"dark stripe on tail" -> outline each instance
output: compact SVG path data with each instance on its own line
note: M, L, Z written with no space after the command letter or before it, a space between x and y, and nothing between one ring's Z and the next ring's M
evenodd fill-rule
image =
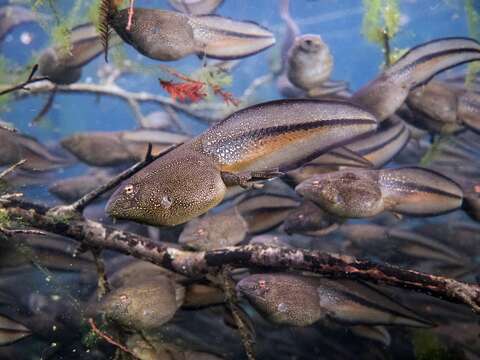
M406 127L402 127L399 132L398 132L394 134L390 137L379 143L363 149L356 152L360 155L364 156L372 153L383 148L396 140L401 136L403 135L405 131L407 131Z
M229 138L222 141L216 145L219 145L225 142L232 142L240 140L244 138L253 139L261 137L270 137L282 135L299 131L306 131L318 128L344 126L377 124L376 120L368 119L349 119L341 118L343 119L321 120L298 124L282 125L253 130L242 133L235 137Z
M393 180L389 180L387 184L391 184L400 188L405 188L410 194L410 190L414 190L420 192L430 193L444 196L449 197L455 199L463 199L463 196L461 196L451 193L445 191L440 189L431 187L427 185L420 185L416 183L412 182L405 182ZM387 183L382 181L383 185Z

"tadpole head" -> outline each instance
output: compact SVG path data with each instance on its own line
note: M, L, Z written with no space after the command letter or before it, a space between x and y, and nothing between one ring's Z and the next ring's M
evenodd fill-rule
M208 160L194 155L179 154L174 151L156 160L120 185L110 198L105 211L114 218L129 220L156 226L172 226L186 222L206 212L211 208L217 205L223 198L226 188L221 178L220 173Z

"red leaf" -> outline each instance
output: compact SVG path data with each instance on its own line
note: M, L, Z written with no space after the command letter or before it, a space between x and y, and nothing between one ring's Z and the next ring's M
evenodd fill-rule
M189 100L193 102L197 102L201 100L207 96L203 91L204 85L202 82L193 81L182 83L175 83L168 81L160 80L161 86L168 92L172 99L182 101Z

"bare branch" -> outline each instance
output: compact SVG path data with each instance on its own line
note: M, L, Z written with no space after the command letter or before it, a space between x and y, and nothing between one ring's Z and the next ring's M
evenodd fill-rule
M168 105L164 107L164 108L166 112L169 116L170 118L177 127L181 132L188 135L192 135L192 133L188 127L187 127L173 108L173 107Z
M31 90L26 86L37 82L41 82L50 79L47 77L38 77L34 78L35 73L38 69L38 64L35 64L32 69L27 80L19 84L5 89L0 91L0 96L19 90Z
M75 83L67 85L58 85L48 82L33 84L29 89L28 95L40 94L52 91L55 85L58 93L83 93L118 97L128 102L131 99L139 103L155 103L163 106L168 105L178 110L199 120L210 123L220 120L224 117L224 108L223 104L211 103L205 103L185 104L175 101L170 98L145 92L131 92L123 89L115 84L101 84ZM26 94L17 94L18 97L26 96Z
M400 268L392 265L357 259L353 257L310 250L273 247L264 247L251 245L225 248L211 251L193 252L178 249L173 246L160 246L141 236L113 228L94 221L73 218L67 222L56 219L47 213L49 209L37 204L10 199L2 201L1 205L11 218L17 218L33 227L72 238L87 246L111 249L161 266L187 276L197 276L211 272L224 266L258 268L266 270L294 270L311 272L334 278L346 278L367 281L420 292L455 303L462 303L471 307L475 312L480 313L480 285L470 284L453 279Z
M0 234L2 234L10 238L14 235L20 234L25 235L39 235L44 236L48 234L46 232L34 229L7 229L0 227Z
M256 78L250 84L245 90L242 96L241 97L241 101L244 102L248 102L249 99L255 92L259 87L272 81L274 77L273 74L269 73Z
M144 117L140 109L140 106L137 100L130 98L126 99L133 112L135 118L137 122L140 127L144 127Z
M46 102L42 108L34 118L32 119L31 124L35 124L37 123L48 113L52 106L55 98L56 92L56 86L48 96L48 98Z
M1 179L5 177L14 171L15 171L16 168L20 166L26 162L26 159L23 159L14 164L9 167L1 172L0 175L0 179Z

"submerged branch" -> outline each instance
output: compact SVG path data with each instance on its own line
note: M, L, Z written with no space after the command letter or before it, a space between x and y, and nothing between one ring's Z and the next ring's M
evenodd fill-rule
M49 78L44 76L45 77L34 77L34 76L38 69L38 64L35 64L32 69L26 81L25 81L21 83L7 88L0 91L0 96L19 90L25 90L29 91L31 89L26 86L37 82L42 82L48 80L49 80Z
M14 164L9 167L1 172L0 173L0 179L4 178L5 177L11 173L15 171L16 168L24 164L27 160L25 159L21 159L21 160Z
M360 280L413 290L452 302L465 304L471 307L475 312L480 313L480 286L476 284L469 284L452 279L365 260L361 260L354 257L309 250L246 245L209 251L195 252L186 251L171 247L158 245L144 237L110 227L94 221L81 219L71 219L67 222L58 220L47 213L49 209L39 205L14 199L8 199L0 201L0 206L13 219L20 219L22 223L38 229L70 237L87 246L110 249L147 261L188 276L197 276L225 266L254 268L258 269L282 271L289 270L306 271L334 278L346 278Z
M168 105L184 113L202 121L209 122L216 122L224 117L223 107L211 103L193 104L185 104L175 101L168 97L153 94L145 92L130 92L112 83L108 84L75 83L67 85L58 85L44 81L29 87L29 92L27 95L32 95L45 93L49 93L55 89L59 93L84 93L117 97L127 102L131 105L132 101L139 103L155 103L163 106ZM27 96L25 94L18 94L19 97ZM1 95L6 90L0 91Z
M255 341L247 325L242 318L240 314L240 310L237 305L238 301L235 288L235 283L231 276L231 270L230 266L226 266L221 268L221 275L225 297L226 302L229 308L236 326L240 335L241 340L248 360L255 360L256 357L254 349Z

